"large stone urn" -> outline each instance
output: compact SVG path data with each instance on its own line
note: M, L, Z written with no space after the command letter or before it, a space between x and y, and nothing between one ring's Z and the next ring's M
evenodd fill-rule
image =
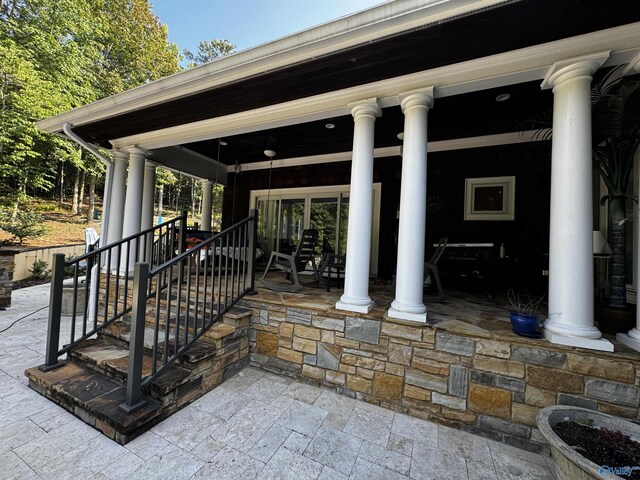
M554 461L557 480L574 480L609 479L624 480L624 478L615 474L614 467L622 467L615 465L598 465L583 456L566 443L554 432L553 427L560 422L571 421L594 428L606 428L613 431L618 431L636 441L640 441L640 426L624 419L584 408L569 406L551 406L543 409L538 413L537 420L538 428L549 444Z

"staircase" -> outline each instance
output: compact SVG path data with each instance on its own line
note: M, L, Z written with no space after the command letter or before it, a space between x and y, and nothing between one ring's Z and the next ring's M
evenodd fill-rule
M71 316L69 342L59 349L61 315L59 306L63 289L61 271L65 267L63 255L55 259L52 275L52 293L45 364L25 371L30 387L119 443L124 444L234 375L248 364L250 310L234 306L245 295L253 291L253 261L243 260L254 258L255 217L251 216L190 250L184 252L185 229L175 222L169 234L171 248L144 247L151 244L150 238L161 239L163 234L146 232L98 250L65 264L75 269L72 291L73 300L82 299ZM135 272L132 277L127 270L112 271L111 265L130 264L127 257L135 257ZM88 266L84 284L78 264L83 260ZM179 232L178 248L174 249L175 232ZM144 250L156 252L147 256ZM77 295L84 288L86 295Z

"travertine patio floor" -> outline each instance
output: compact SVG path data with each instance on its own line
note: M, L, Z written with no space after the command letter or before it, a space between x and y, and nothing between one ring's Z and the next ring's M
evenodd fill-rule
M345 397L321 388L252 368L247 368L211 392L123 447L110 440L67 412L26 387L23 369L42 363L45 340L47 310L43 310L0 334L0 479L52 478L105 479L190 478L233 479L348 479L385 480L404 479L552 479L550 459L470 434L411 417ZM13 292L13 307L0 313L0 331L25 314L48 304L48 285Z

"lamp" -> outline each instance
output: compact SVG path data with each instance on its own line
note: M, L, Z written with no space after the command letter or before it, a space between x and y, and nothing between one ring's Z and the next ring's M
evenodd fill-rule
M593 253L596 255L607 254L611 254L611 248L609 245L603 232L598 230L599 231L593 231Z

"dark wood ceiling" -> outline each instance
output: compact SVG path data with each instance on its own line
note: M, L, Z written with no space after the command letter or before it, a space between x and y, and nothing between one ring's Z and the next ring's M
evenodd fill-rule
M437 99L429 113L428 126L428 137L430 141L521 131L525 122L541 112L552 107L552 91L540 89L540 81L532 82ZM266 148L276 151L278 159L351 151L353 138L353 119L350 115L335 118L223 138L228 145L222 148L220 157L223 163L232 164L236 161L246 163L268 160L263 153ZM379 148L401 144L396 135L403 131L404 117L399 107L385 108L382 115L376 121L375 146ZM213 158L217 156L217 139L185 144L186 147ZM511 99L497 103L496 96L502 93L510 93ZM328 122L336 126L332 129L324 128Z
M90 141L109 147L109 139L121 137L262 107L383 79L416 72L599 30L639 21L640 11L636 0L520 0L469 15L391 36L304 62L267 72L261 75L125 114L76 127L76 132Z

